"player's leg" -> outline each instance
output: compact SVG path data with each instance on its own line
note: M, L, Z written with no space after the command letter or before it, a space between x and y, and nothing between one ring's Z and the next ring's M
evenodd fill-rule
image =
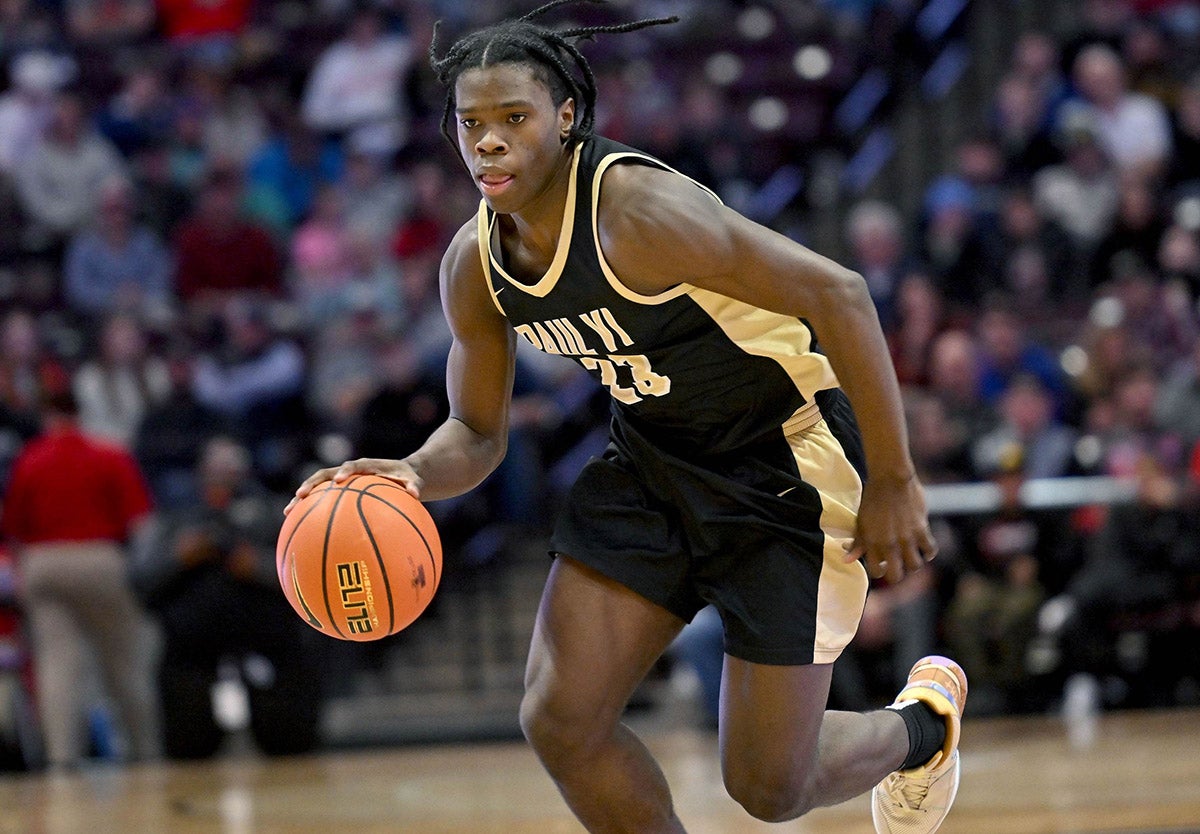
M682 619L568 557L558 557L553 564L540 607L532 643L521 715L522 729L574 813L591 832L682 832L663 774L641 742L619 722L629 697L682 627Z
M834 804L866 792L901 764L910 750L906 723L897 712L884 710L863 714L825 710L833 664L790 666L763 665L727 656L724 669L720 737L724 778L729 794L755 817L772 822L795 818L815 807Z
M728 790L753 816L773 822L798 817L812 808L842 802L874 786L873 814L876 830L883 833L932 834L944 819L957 791L959 720L966 695L966 677L954 662L937 656L920 659L910 672L908 682L891 708L869 713L824 711L833 665L770 666L727 657L723 687L721 742L723 767Z

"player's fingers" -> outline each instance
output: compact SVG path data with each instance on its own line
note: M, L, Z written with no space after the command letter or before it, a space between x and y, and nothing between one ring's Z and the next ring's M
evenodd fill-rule
M334 471L332 468L324 468L314 473L302 482L296 490L293 497L284 509L286 515L296 504L310 493L314 487L323 482L331 479Z
M886 577L887 583L894 584L900 581L904 576L906 569L906 555L902 546L898 544L893 544L889 549L889 554L886 559L887 563Z
M936 539L935 539L929 526L925 525L921 532L919 548L924 560L927 562L931 561L937 556L939 548Z
M334 481L339 483L344 481L353 475L366 473L370 470L363 459L357 459L344 462L341 466L337 468L332 477Z
M856 538L843 544L843 546L846 552L843 558L846 564L852 563L863 558L866 553L866 549L859 539Z
M920 570L925 565L925 559L916 541L911 540L902 544L903 564L905 573L911 573Z
M889 569L889 561L886 557L886 554L882 554L878 551L871 551L867 553L866 562L866 567L869 576L876 579L884 578L887 574Z

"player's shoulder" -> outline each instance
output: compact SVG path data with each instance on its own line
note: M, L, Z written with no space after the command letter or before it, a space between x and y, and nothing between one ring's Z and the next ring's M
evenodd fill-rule
M609 261L636 261L648 259L661 264L661 251L675 251L690 257L710 260L722 254L726 237L727 211L712 194L694 181L670 169L646 165L612 165L604 171L597 207L597 232Z
M445 250L442 260L442 273L446 277L482 275L482 268L477 217L473 216L458 229Z
M652 208L658 204L670 201L714 203L712 196L688 177L668 168L645 164L621 164L625 160L617 160L617 164L612 164L605 168L602 175L601 206L608 204L615 207Z

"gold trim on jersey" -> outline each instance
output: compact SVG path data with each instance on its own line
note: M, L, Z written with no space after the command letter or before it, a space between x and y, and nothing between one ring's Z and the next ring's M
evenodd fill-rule
M681 284L656 295L642 295L627 287L614 272L608 263L601 247L598 220L599 200L603 175L612 164L622 159L631 158L646 160L654 166L678 175L691 182L708 194L720 204L720 197L709 188L654 158L637 152L617 152L605 156L597 166L594 176L592 188L592 234L600 267L611 287L623 297L634 302L650 305L660 304L688 293L693 289L691 285Z
M489 290L498 309L503 314L491 276L492 268L510 285L538 298L543 298L553 289L561 275L568 257L573 231L576 210L577 178L581 145L577 145L574 152L560 232L554 258L545 274L533 285L520 282L506 272L498 255L499 240L493 241L496 214L490 217L486 201L481 199L477 219L480 254Z
M788 433L787 438L801 479L816 490L821 500L822 510L818 524L824 536L821 567L817 590L813 662L825 664L834 662L856 633L864 608L869 581L861 561L845 562L846 547L854 538L857 527L857 516L862 494L862 480L847 458L843 448L823 419L814 424Z
M813 350L811 331L800 319L769 311L708 290L693 288L688 295L722 330L734 344L747 353L773 359L781 365L805 399L811 402L818 391L838 387L838 380L826 356Z

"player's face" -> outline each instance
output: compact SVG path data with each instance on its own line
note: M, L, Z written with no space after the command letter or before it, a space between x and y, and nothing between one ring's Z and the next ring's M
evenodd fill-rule
M470 69L460 74L456 86L456 112L458 145L463 158L485 200L492 209L500 213L517 213L546 193L569 159L563 142L574 120L574 102L570 99L556 106L547 87L525 64L502 63L485 68Z

